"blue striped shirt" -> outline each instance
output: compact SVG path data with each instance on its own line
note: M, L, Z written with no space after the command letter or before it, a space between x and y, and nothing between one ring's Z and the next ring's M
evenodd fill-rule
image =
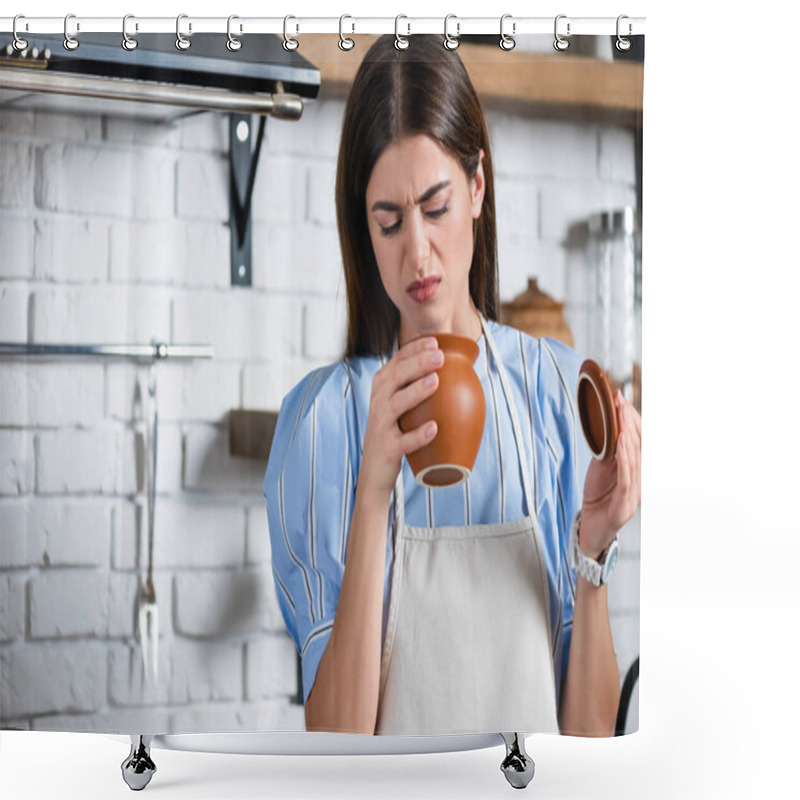
M373 380L383 361L377 357L355 357L310 372L282 401L264 481L274 580L282 614L302 660L304 701L312 688L320 660L329 639L343 577L346 549ZM548 577L554 665L559 695L567 663L571 635L576 578L569 564L569 530L582 501L583 483L591 456L581 434L575 399L581 356L555 339L537 339L493 321L487 321L506 370L520 422L525 453L524 468L529 471ZM419 486L403 458L406 525L425 527L506 522L528 516L513 427L497 369L481 335L475 368L484 388L487 416L481 445L470 480L458 486L431 490ZM384 587L384 633L391 583L392 544L391 527L393 507L387 519L387 545Z

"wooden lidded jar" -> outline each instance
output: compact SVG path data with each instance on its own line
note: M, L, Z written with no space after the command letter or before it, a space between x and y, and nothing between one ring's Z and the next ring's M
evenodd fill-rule
M486 418L486 407L482 384L473 366L480 352L477 342L471 338L449 334L434 334L444 355L444 364L437 370L439 382L433 394L421 403L401 416L399 421L401 429L406 433L432 419L437 422L437 434L430 443L406 456L418 483L427 487L454 486L466 480L471 473L480 447Z
M548 337L556 339L574 348L573 336L564 316L564 303L557 301L539 288L537 278L529 278L527 289L510 302L502 304L501 313L503 322L535 337Z

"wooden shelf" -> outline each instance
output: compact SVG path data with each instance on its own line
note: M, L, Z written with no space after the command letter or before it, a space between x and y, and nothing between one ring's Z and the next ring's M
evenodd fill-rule
M242 410L236 409L229 412L229 455L256 459L265 463L268 458L278 416L278 411Z
M515 51L503 52L498 46L462 43L458 52L485 107L516 111L522 114L594 122L601 121L634 126L642 110L643 63L623 61L606 61L584 56L576 56L554 53L550 55ZM359 35L355 48L345 54L337 47L338 35L322 34L308 34L301 38L300 50L321 72L321 89L319 97L341 97L347 93L363 56L377 36Z

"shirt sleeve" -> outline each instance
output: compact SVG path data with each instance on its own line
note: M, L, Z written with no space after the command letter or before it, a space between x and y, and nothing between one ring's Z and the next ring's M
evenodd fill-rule
M279 605L288 631L294 640L302 663L303 700L307 700L315 679L320 660L329 640L342 582L347 538L355 493L351 455L355 444L353 438L355 413L348 371L342 362L310 373L282 401L264 480L264 489L272 557L272 568Z
M584 483L591 455L582 433L577 408L577 381L583 357L565 344L549 338L541 338L539 342L539 395L547 438L548 451L555 466L556 493L558 505L556 517L562 565L560 593L562 601L562 647L556 673L560 689L566 676L570 648L574 607L574 595L577 578L576 569L570 566L569 551L569 537L571 526L582 505Z

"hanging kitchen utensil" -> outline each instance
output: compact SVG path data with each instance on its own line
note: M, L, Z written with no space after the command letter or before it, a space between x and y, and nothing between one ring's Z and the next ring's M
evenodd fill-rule
M138 626L143 662L145 681L156 680L158 676L158 648L159 628L158 611L152 575L156 484L157 428L158 423L155 362L151 362L149 376L147 410L147 428L145 440L145 468L147 503L148 558L146 580L140 589L138 615Z

